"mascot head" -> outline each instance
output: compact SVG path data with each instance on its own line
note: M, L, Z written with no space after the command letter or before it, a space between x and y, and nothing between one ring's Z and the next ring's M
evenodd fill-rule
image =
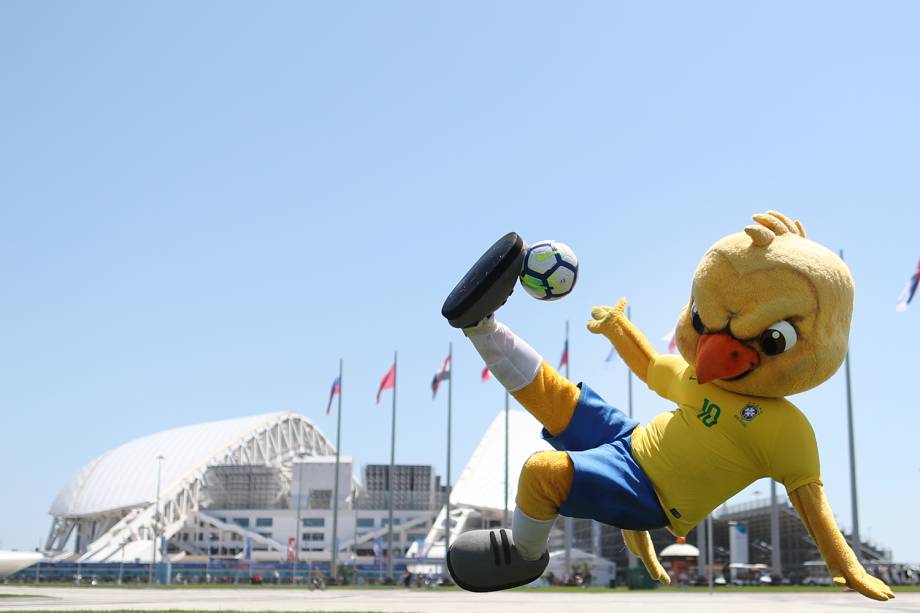
M774 211L752 217L757 224L719 240L705 253L695 272L690 301L681 313L676 331L677 345L681 354L694 368L700 384L710 382L724 389L741 394L768 397L782 397L810 389L825 381L838 369L846 354L854 294L854 282L846 265L836 254L807 238L802 224Z

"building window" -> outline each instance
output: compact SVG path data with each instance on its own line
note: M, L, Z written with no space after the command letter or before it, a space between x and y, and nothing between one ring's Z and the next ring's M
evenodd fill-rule
M248 518L233 518L233 523L239 526L244 528L248 528L250 523Z
M255 523L256 527L273 527L273 518L257 518Z
M330 509L332 500L332 490L320 490L310 490L308 506L312 509Z
M357 528L372 528L375 526L375 522L374 518L357 518L356 522Z
M323 541L325 537L324 532L307 532L302 534L302 541Z
M303 527L324 527L324 518L320 517L321 518L303 518L302 523Z
M259 532L259 535L265 538L272 538L272 533L268 532Z

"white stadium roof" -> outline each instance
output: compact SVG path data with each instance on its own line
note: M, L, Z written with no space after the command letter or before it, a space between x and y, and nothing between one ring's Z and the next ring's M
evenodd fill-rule
M504 506L504 493L505 435L504 412L500 412L492 422L464 469L457 484L452 489L451 501L452 505L464 505L481 509L502 510ZM518 480L522 465L535 452L553 448L541 438L541 425L526 411L512 409L509 413L509 468L508 473L509 509L514 509Z
M504 509L505 495L505 414L502 410L495 417L472 454L451 494L451 541L463 532L479 525L479 520L475 518L483 513L501 517ZM510 410L508 416L508 510L513 511L521 467L534 452L553 448L541 438L541 426L533 416L523 410ZM408 549L407 556L435 560L444 560L445 522L446 508L442 508L423 543L416 542Z
M107 452L90 462L74 475L57 495L50 509L51 515L68 516L83 516L132 507L155 502L158 465L157 456L163 456L161 490L167 490L174 483L206 465L242 438L283 413L274 413L186 426L160 432L133 440Z
M131 544L151 539L154 534L169 537L182 527L189 516L197 511L207 468L219 465L260 465L281 467L306 456L334 454L334 448L309 419L292 411L265 414L175 428L136 439L103 454L83 467L59 492L50 509L53 520L46 547L50 551L62 551L74 531L78 533L79 550L84 561L106 561ZM159 511L155 506L159 464L157 456L163 456ZM154 529L158 521L161 529Z

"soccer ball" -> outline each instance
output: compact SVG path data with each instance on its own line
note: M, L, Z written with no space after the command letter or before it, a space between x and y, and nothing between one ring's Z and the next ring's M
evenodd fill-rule
M566 296L573 288L576 282L578 273L578 266L577 259L572 249L567 245L558 241L547 240L539 242L529 247L520 276L520 281L527 293L540 300L555 300Z

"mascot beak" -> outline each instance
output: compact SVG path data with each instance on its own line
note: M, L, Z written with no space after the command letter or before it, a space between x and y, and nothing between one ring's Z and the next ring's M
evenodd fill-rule
M698 341L696 361L696 375L698 383L702 384L719 379L730 379L743 375L760 364L760 355L756 350L742 343L727 333L703 334Z

